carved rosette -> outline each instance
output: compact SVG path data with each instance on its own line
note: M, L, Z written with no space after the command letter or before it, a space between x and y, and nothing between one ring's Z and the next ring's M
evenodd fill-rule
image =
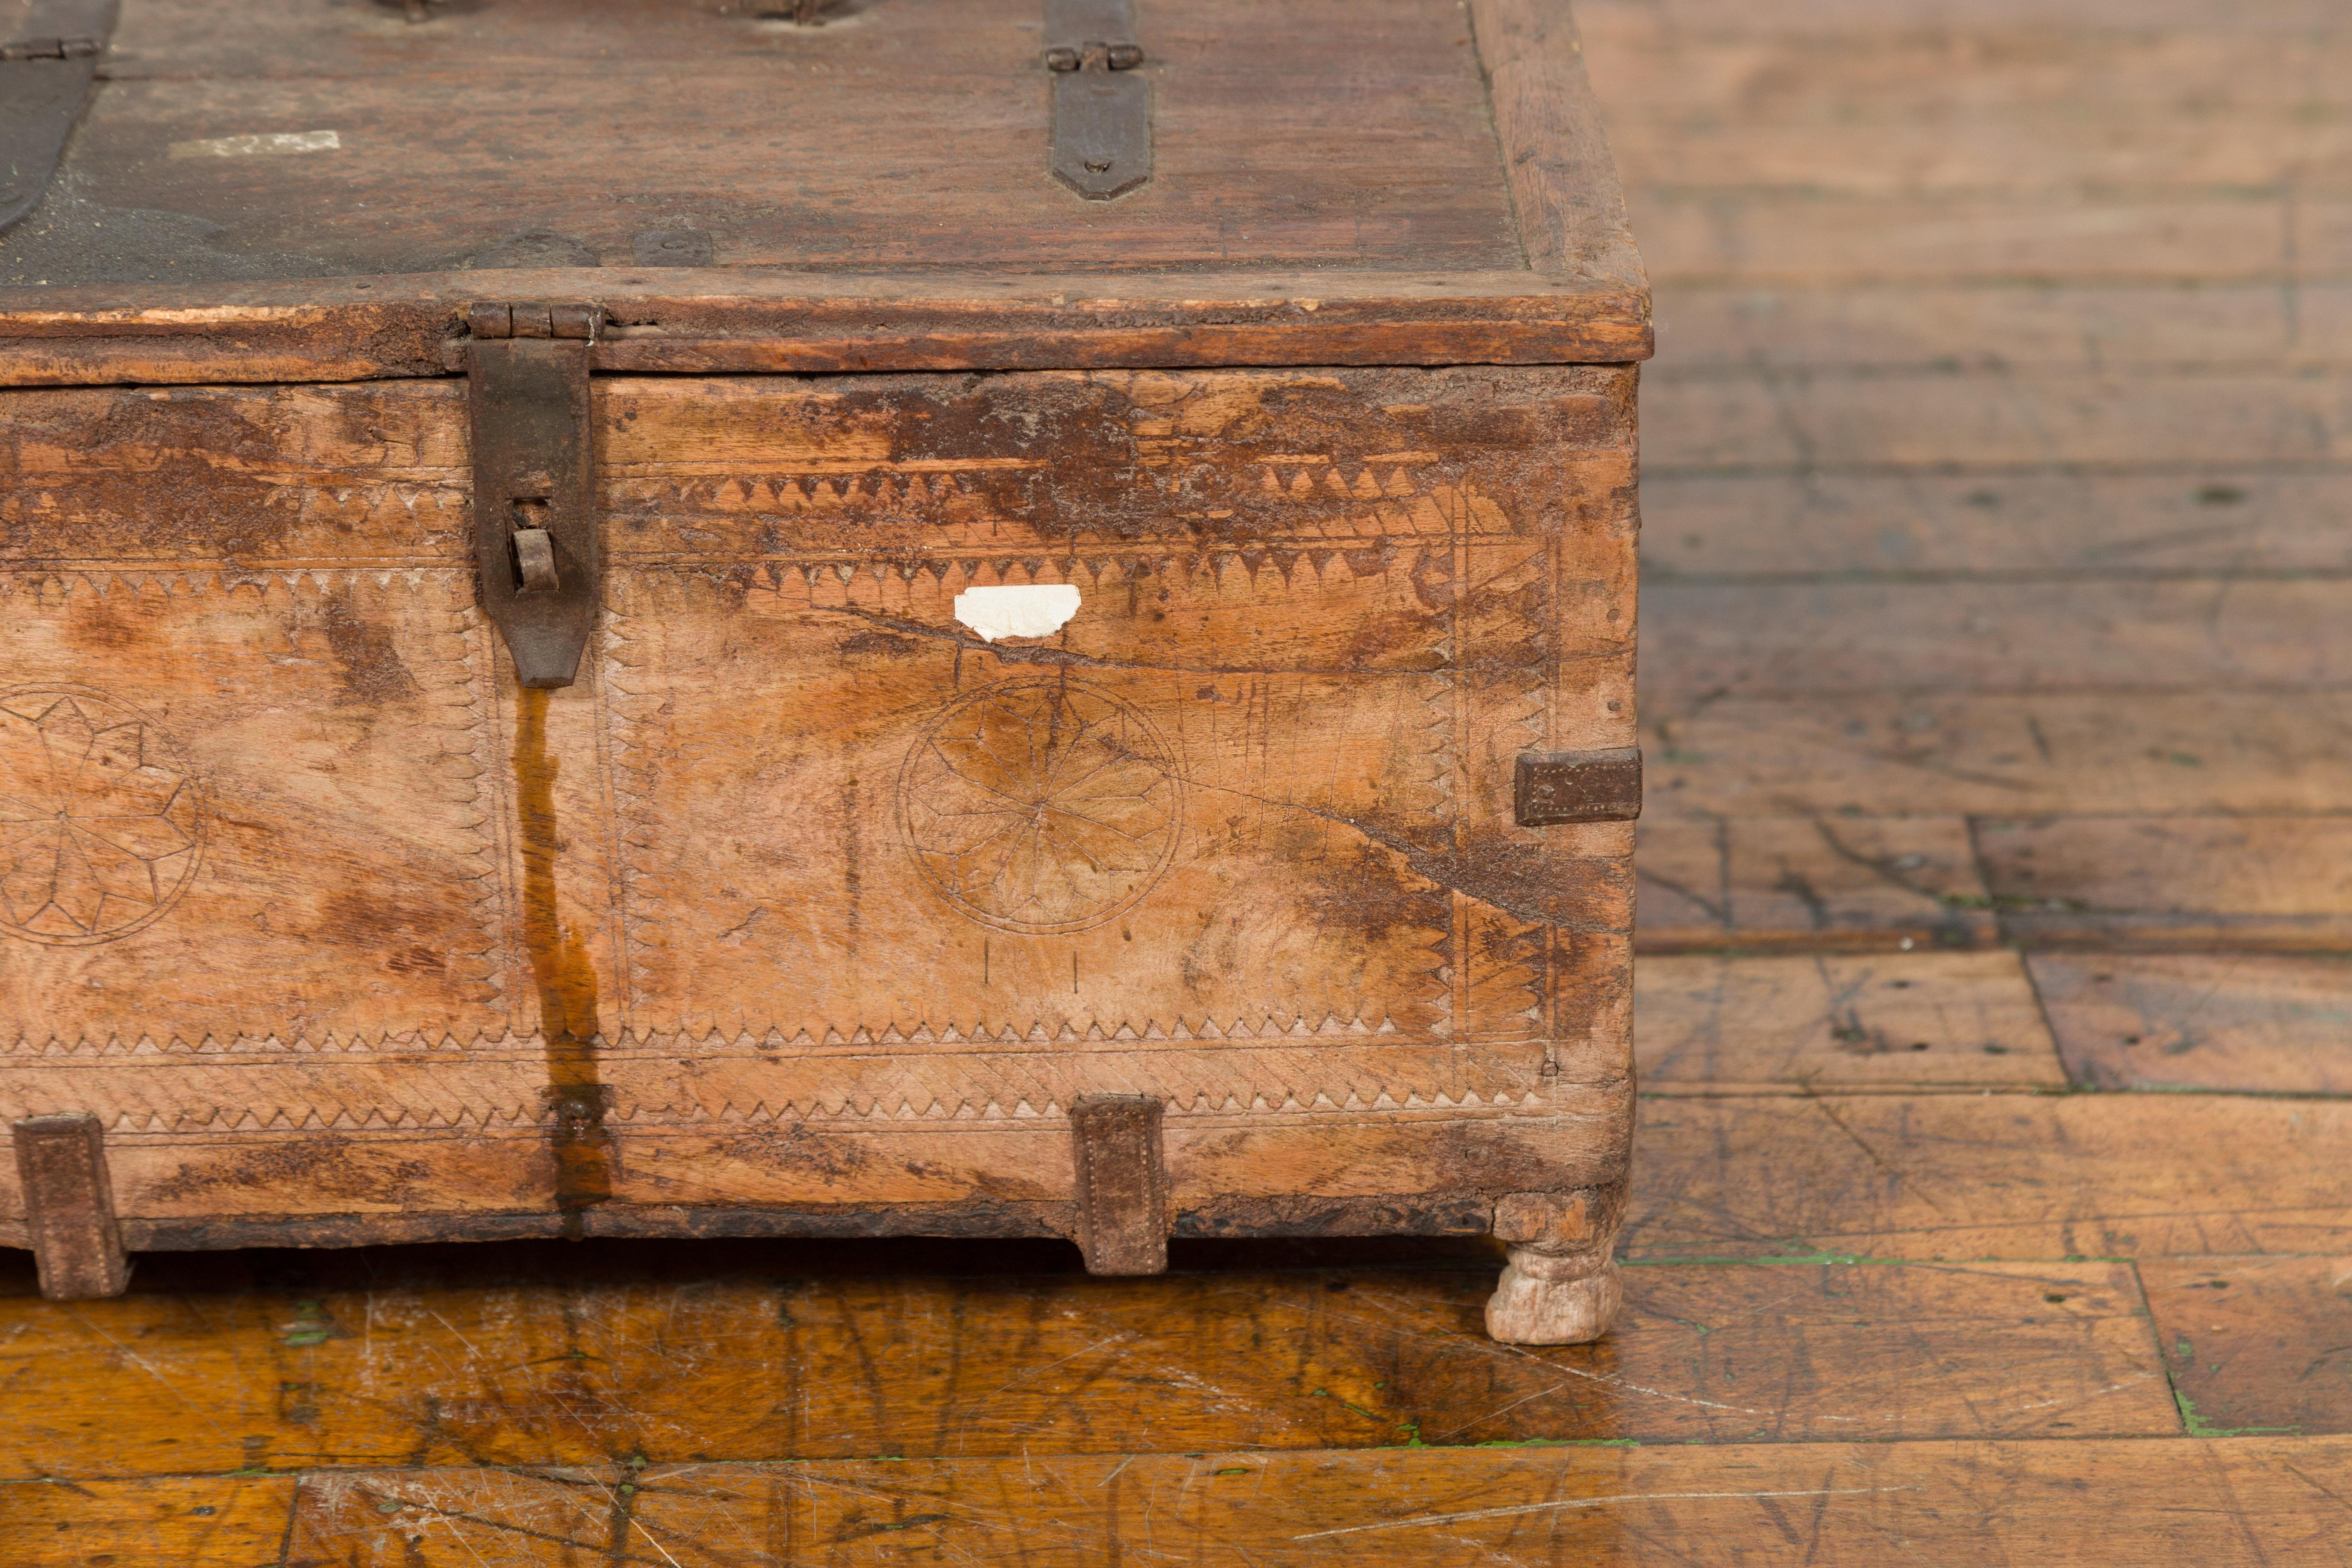
M1010 931L1045 935L1079 931L1102 924L1143 898L1167 869L1181 833L1181 786L1172 749L1142 712L1104 690L1059 677L1020 679L989 687L953 700L918 738L900 773L898 816L905 847L927 882L958 910L981 924Z
M201 855L205 817L200 791L168 736L147 717L103 694L73 687L24 687L0 694L0 934L49 945L91 945L122 939L162 919L194 878Z

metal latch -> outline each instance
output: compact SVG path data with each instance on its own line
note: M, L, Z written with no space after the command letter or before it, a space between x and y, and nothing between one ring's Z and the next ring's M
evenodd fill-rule
M524 688L555 688L572 685L602 606L602 540L595 510L589 354L603 312L592 303L493 303L471 305L467 315L476 562L482 609L500 629Z
M1523 752L1517 756L1514 784L1515 821L1525 828L1583 823L1633 821L1640 816L1643 790L1642 753L1636 747L1576 752Z
M1045 0L1045 63L1053 76L1052 174L1087 200L1109 200L1144 184L1151 174L1149 82L1135 70L1144 62L1129 0Z

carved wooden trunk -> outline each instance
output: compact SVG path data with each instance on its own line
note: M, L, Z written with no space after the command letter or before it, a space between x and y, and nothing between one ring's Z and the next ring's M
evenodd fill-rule
M1605 1327L1630 1128L1636 363L1650 352L1647 303L1565 6L1547 0L888 0L756 7L561 0L121 1L39 0L0 71L0 138L20 172L0 267L0 1098L18 1156L0 1175L0 1243L34 1247L53 1295L121 1289L125 1250L600 1234L1068 1236L1099 1271L1154 1272L1175 1237L1488 1233L1516 1245L1489 1321L1506 1338L1587 1339Z

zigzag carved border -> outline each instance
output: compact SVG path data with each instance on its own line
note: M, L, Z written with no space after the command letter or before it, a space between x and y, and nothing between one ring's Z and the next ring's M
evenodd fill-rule
M687 1058L645 1055L599 1060L608 1126L677 1126L728 1122L1010 1123L1057 1121L1076 1097L1096 1092L1146 1093L1161 1098L1174 1116L1242 1118L1307 1114L1526 1114L1592 1085L1541 1077L1538 1053L1472 1056L1451 1047L1401 1043L1336 1054L1322 1047L1202 1047L1017 1055ZM548 1125L555 1112L541 1059L520 1056L494 1059L149 1059L131 1072L108 1060L51 1060L0 1073L0 1116L87 1110L126 1131L205 1132L308 1130L473 1129Z

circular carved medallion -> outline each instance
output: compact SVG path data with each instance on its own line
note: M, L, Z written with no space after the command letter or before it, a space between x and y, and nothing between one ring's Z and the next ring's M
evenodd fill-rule
M929 725L908 755L898 784L898 819L906 847L925 879L956 909L982 924L1011 931L1065 934L1101 924L1139 900L1158 881L1173 856L1180 832L1181 789L1171 748L1143 713L1106 691L1057 676L1013 680L978 690L951 702Z
M168 737L137 711L94 691L63 686L21 688L0 693L0 932L50 945L88 945L125 937L162 917L192 879L199 859L204 826L200 793Z

